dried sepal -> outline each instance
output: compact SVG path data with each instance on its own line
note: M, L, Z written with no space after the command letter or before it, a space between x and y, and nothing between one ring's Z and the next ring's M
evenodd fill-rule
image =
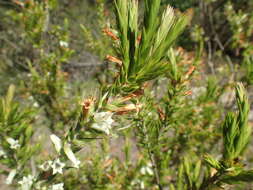
M83 118L86 118L88 116L90 109L94 106L96 99L93 97L89 97L91 98L84 99L82 103L81 102L82 110L82 114Z

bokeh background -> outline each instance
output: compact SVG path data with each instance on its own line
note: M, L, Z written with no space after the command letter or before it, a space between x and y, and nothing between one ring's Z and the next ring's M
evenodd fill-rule
M16 88L16 100L23 106L29 106L37 111L32 124L36 128L35 137L45 142L42 146L44 156L53 151L48 137L51 132L59 133L72 124L69 118L74 117L80 109L78 102L88 96L98 94L98 87L113 80L113 67L106 59L106 55L112 55L114 51L112 40L104 32L106 28L115 28L115 17L113 13L113 0L51 0L43 2L43 0L0 0L0 96L5 95L10 84L14 84ZM186 134L179 133L177 139L171 140L172 146L176 148L174 162L182 153L179 147L186 147L196 152L209 150L218 156L221 149L220 135L218 131L212 135L197 129L208 130L220 126L227 111L236 109L234 90L231 85L237 82L243 82L248 92L251 103L253 95L253 0L162 0L163 7L169 4L177 10L183 12L189 9L193 9L194 15L191 23L179 38L174 46L182 55L181 65L191 64L197 55L200 60L196 70L196 74L191 82L191 92L188 97L188 101L193 103L186 104L182 115L189 120L177 122L186 125L181 128ZM98 161L105 158L100 154L106 154L114 158L115 166L124 159L124 150L122 150L126 143L122 136L106 145L101 142L89 143L79 155L87 161L92 160L91 155L96 155L97 162L91 166L86 165L88 179L75 180L79 177L69 173L68 188L75 187L79 189L91 189L95 187L90 184L102 184L99 189L105 189L105 184L110 184L110 176L105 179L96 177L102 175L107 166L101 166ZM135 144L136 138L132 137L132 150L131 159L135 166L130 172L134 173L142 163L140 152ZM250 169L253 161L253 141L251 141L250 147L245 156L245 163ZM163 80L152 81L158 97L163 93ZM125 177L119 166L115 171L114 175L119 174L118 180L122 185ZM243 184L235 187L235 189L249 190L253 188L250 184ZM98 168L105 167L96 173L88 167ZM8 189L4 184L5 176L1 176L3 185L0 189ZM250 125L253 120L253 110L250 110ZM189 126L195 126L196 131L188 130ZM204 138L208 145L201 148ZM173 182L173 177L168 173L168 180ZM141 11L143 7L142 1L140 0ZM186 112L187 106L192 107ZM191 110L196 110L192 115ZM173 143L179 141L179 145Z

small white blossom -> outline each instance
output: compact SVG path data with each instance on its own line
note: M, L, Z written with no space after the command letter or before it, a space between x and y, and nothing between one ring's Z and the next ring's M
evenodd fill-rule
M46 190L49 189L45 186L43 186L41 185L45 182L43 181L37 181L35 185L34 183L34 188L37 190Z
M34 101L34 100L33 96L29 96L28 99L28 100L33 101ZM30 75L31 75L31 74L30 73Z
M7 184L11 184L13 180L16 175L17 171L14 169L12 170L11 170L7 178L6 177L6 182L5 183Z
M99 131L106 133L108 136L110 133L110 131L112 124L114 121L112 118L113 113L109 112L98 112L100 113L95 113L94 116L94 122L91 126L91 128L92 128Z
M64 151L69 159L73 164L73 167L78 168L79 168L80 162L81 164L80 160L77 159L71 149L71 148L70 144L66 143L64 145Z
M139 186L141 190L142 189L145 189L145 185L144 182L138 179L134 179L131 183L132 186Z
M21 186L21 190L30 190L32 186L34 181L34 177L31 175L26 176L28 177L24 176L22 180L18 182Z
M59 184L55 184L51 186L50 190L64 190L63 185L64 187L64 183L57 183Z
M6 141L10 144L10 148L13 149L18 149L20 146L19 141L9 137L5 139L7 140Z
M64 41L60 41L59 43L61 47L63 47L67 48L69 46L68 42Z
M131 180L131 185L134 186L139 183L139 180L135 179L132 181Z
M0 157L7 158L7 155L5 151L1 148L0 149Z
M51 160L49 161L44 162L42 165L39 165L39 168L44 171L48 171L52 166L53 162Z
M62 171L65 166L65 163L61 162L59 159L59 158L55 160L54 160L51 167L52 167L53 171L53 175L57 173L63 174L62 173L64 172Z
M150 163L148 163L147 166L145 166L140 169L140 173L143 175L149 174L147 175L153 175L152 164Z
M50 138L54 145L57 152L60 153L61 147L62 149L62 144L61 139L57 136L53 134L49 136L51 137Z
M38 102L34 102L33 105L33 107L38 108L39 106Z

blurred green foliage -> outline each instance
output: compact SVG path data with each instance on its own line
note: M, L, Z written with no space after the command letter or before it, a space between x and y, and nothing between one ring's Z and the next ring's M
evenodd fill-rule
M251 189L252 173L252 161L248 155L252 154L251 131L248 121L250 106L246 90L250 90L253 80L253 2L244 0L147 0L141 1L107 0L63 1L51 0L2 0L0 4L0 96L0 151L1 173L14 188L21 187L25 189L53 189L54 185L64 183L64 189L176 189L180 190L231 189ZM90 72L94 66L95 72L89 80L81 77L86 72ZM63 174L55 172L57 158L63 168ZM30 174L34 177L28 186L22 185ZM97 65L84 52L88 52L101 63ZM51 133L58 135L53 138L53 144L48 140ZM44 163L49 164L47 169L41 169ZM237 111L234 105L236 101Z

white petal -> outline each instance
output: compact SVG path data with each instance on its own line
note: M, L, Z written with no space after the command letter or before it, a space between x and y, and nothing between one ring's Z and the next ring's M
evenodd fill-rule
M12 138L8 137L7 139L6 137L6 141L11 145L15 143L16 141Z
M150 167L146 167L146 170L149 175L153 175L153 171Z
M6 180L6 184L11 184L13 180L16 175L17 171L14 169L12 170L11 171L8 176Z
M6 141L10 144L10 148L12 149L16 149L20 147L20 145L18 141L19 140L16 140L12 138L8 137L7 139L6 137Z
M64 190L63 186L65 185L62 183L58 183L60 184L56 184L52 185L52 188L50 189L55 190Z
M60 46L64 47L68 47L69 46L68 42L64 41L61 41L59 42Z
M140 169L140 173L143 175L147 174L146 173L146 171L145 167L143 167Z
M73 164L73 167L78 168L79 168L80 162L75 156L71 149L71 145L67 143L65 143L64 146L64 151L69 159Z
M62 147L62 143L60 138L53 134L51 135L50 136L51 140L53 143L57 152L60 153L60 151Z
M50 160L51 161L47 161L42 164L38 166L41 170L46 171L47 171L52 167L52 163L54 163Z
M59 158L55 160L54 161L51 167L52 167L53 171L53 175L57 173L58 173L62 174L63 172L63 168L65 167L65 163L61 162Z
M110 133L110 132L107 124L105 123L94 123L91 125L91 129L92 128L99 131L106 133L108 136Z
M109 125L113 125L111 124L115 121L111 118L108 118L106 121L106 123Z

